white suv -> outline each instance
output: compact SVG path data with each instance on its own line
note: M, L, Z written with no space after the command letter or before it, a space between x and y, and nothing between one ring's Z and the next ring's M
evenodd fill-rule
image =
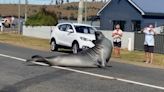
M62 23L58 24L55 28L53 28L51 35L50 46L51 44L51 51L57 51L59 47L64 46L64 47L68 47L72 49L73 53L76 53L81 50L84 49L90 48L94 46L94 43L91 41L95 40L95 34L94 36L95 31L97 31L96 29L89 25L84 24L72 23Z

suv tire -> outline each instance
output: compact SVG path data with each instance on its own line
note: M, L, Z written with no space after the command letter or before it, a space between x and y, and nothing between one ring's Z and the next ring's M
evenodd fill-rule
M76 54L79 52L79 44L76 42L74 42L72 46L72 51L75 55Z
M57 51L58 49L58 47L55 40L52 40L50 44L50 50L53 51Z

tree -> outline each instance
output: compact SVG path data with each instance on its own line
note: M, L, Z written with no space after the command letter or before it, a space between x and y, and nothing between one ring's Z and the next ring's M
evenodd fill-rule
M58 22L58 20L56 14L52 12L47 11L45 8L41 8L40 12L37 13L37 14L30 16L27 20L25 24L27 26L53 26L57 24Z

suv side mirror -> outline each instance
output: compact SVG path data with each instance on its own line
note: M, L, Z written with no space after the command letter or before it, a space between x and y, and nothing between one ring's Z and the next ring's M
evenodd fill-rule
M71 29L66 30L70 33L71 33L75 32Z

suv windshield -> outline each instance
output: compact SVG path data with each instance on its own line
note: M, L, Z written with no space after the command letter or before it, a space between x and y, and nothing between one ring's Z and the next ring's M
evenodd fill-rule
M92 34L94 34L95 30L96 29L91 28L93 27L81 26L75 26L76 32L79 33Z

